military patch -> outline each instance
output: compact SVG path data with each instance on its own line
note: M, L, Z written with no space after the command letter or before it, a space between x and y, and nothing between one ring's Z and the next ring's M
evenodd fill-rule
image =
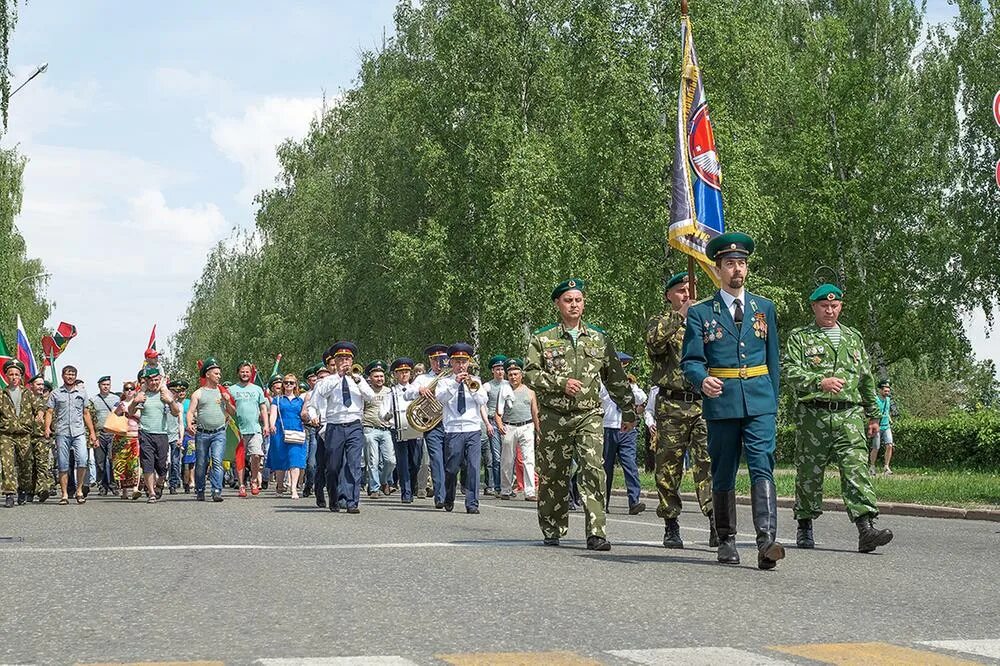
M717 314L721 314L721 308L719 303L716 299L713 303L713 311Z
M758 308L756 301L753 299L750 300L750 305L753 311L755 312L759 309Z
M544 349L545 348L562 347L564 343L562 339L553 339L551 340L546 340L542 341Z

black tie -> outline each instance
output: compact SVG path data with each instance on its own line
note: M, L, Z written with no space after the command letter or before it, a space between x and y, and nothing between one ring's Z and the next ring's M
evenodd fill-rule
M735 307L733 317L735 322L738 327L741 327L743 320L743 315L744 315L742 306L741 299L738 298L734 300Z
M460 383L458 393L458 410L460 414L464 414L466 409L465 396L465 388L464 383Z
M350 407L352 404L352 400L351 395L347 377L345 376L342 381L342 389L343 403L345 407Z

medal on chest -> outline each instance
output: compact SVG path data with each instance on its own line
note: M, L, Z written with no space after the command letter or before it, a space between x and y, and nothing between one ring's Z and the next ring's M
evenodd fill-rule
M755 336L762 339L766 339L768 330L765 313L761 312L755 312L753 322L753 327Z

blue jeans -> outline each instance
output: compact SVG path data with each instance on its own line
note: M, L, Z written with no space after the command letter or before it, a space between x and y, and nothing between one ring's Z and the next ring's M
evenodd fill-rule
M616 428L604 428L604 446L603 451L604 467L606 478L606 491L605 500L606 508L610 502L612 481L614 476L614 466L617 459L623 469L629 505L631 507L638 503L641 489L638 473L637 460L637 431L633 429L625 434Z
M212 493L221 493L223 485L223 457L226 445L226 429L224 428L216 432L210 433L197 432L196 441L195 489L197 493L204 493L208 460L211 456L212 470L210 481Z
M500 433L498 429L494 426L491 436L488 437L489 453L489 457L486 457L486 451L485 446L483 453L487 469L486 484L487 488L493 488L496 494L501 493L501 463L502 441L503 437Z
M390 430L381 430L365 426L364 430L365 444L365 459L368 472L368 492L373 493L388 485L393 471L397 463Z
M57 466L59 472L68 472L70 468L70 449L74 452L75 463L77 468L86 468L88 464L87 437L84 433L76 436L56 434L55 438L57 451Z
M177 489L182 484L183 452L183 446L179 440L169 442L170 459L169 476L169 489Z

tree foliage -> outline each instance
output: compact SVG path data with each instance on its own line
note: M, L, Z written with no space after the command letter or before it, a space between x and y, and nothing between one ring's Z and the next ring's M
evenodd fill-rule
M174 343L183 367L208 351L231 359L252 355L260 364L279 350L299 366L312 362L334 338L354 338L367 358L415 354L429 341L467 339L485 353L521 354L529 331L554 319L548 291L559 280L573 274L589 280L588 320L609 330L619 348L641 355L643 323L661 307L662 277L686 265L684 256L665 248L668 167L674 140L679 36L677 2L646 0L427 0L397 6L395 37L376 52L364 54L356 82L317 118L305 139L278 147L282 171L278 185L260 194L254 233L221 246L211 255ZM954 376L970 358L960 316L971 307L996 302L998 283L987 279L985 248L996 229L996 194L968 161L989 148L985 126L973 132L965 107L970 90L988 89L996 68L962 66L995 48L996 12L965 1L954 32L923 26L923 5L909 0L740 0L724 3L692 2L694 30L723 166L727 226L756 236L759 252L751 260L751 288L775 299L784 331L811 317L804 297L815 285L816 267L829 266L841 277L848 294L845 322L862 330L883 370L901 359L927 358L940 376Z

